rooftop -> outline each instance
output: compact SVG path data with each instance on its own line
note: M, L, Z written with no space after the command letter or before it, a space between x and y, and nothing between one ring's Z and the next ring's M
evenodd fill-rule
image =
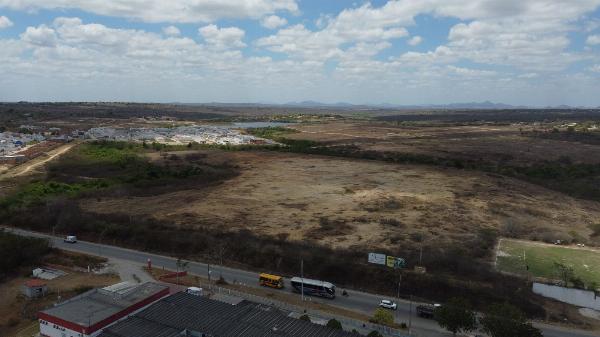
M126 287L122 284L100 289L91 290L49 309L42 311L41 314L52 316L78 325L84 327L90 327L153 296L163 292L168 293L168 287L157 283L148 282L135 287Z
M334 329L289 317L283 312L273 307L245 301L236 305L232 305L203 297L188 294L180 292L159 301L137 314L106 329L99 337L172 337L209 335L213 337L343 337L357 336L347 332Z
M46 285L46 282L43 281L38 279L33 279L29 280L24 283L26 287L33 288L42 287Z

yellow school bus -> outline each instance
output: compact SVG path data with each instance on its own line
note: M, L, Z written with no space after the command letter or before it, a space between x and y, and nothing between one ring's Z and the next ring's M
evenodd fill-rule
M280 289L284 287L284 281L282 276L273 275L264 273L259 274L259 282L261 286L276 288Z

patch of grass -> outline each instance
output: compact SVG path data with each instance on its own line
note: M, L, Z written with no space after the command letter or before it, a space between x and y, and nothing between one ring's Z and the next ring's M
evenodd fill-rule
M501 271L524 275L530 274L536 277L541 277L551 279L559 279L560 276L555 263L560 263L573 268L574 276L580 279L587 285L594 283L600 283L600 271L597 267L600 263L600 253L595 251L584 249L578 249L560 246L544 245L520 241L508 240L505 239L501 241L497 258L497 269Z
M276 127L254 128L246 129L246 132L257 137L263 138L270 139L277 141L284 136L290 134L296 133L300 132L294 129L278 126Z

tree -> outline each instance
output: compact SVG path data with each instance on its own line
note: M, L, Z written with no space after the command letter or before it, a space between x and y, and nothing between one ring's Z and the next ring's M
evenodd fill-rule
M559 262L554 262L554 265L556 269L558 276L563 283L564 286L567 287L569 283L575 276L573 267Z
M337 320L332 318L327 322L326 326L331 328L333 329L340 330L344 329L342 327L342 324Z
M521 337L543 337L542 333L528 322L526 316L517 308L507 303L492 305L480 321L484 331L492 337L504 337L508 336Z
M184 260L180 258L178 258L176 262L177 269L176 274L176 283L179 284L179 272L182 271L182 272L187 270L189 263L189 262Z
M371 321L378 324L387 325L393 325L394 321L394 318L391 312L382 308L378 308L375 312Z
M382 337L382 335L377 331L374 330L370 332L367 336L368 337Z
M468 308L471 306L463 299L459 298L452 298L443 306L436 308L434 316L440 326L453 333L454 337L459 332L468 332L474 330L476 326L476 317L474 312Z
M311 321L310 317L306 314L304 314L300 316L299 319L304 321L311 322Z

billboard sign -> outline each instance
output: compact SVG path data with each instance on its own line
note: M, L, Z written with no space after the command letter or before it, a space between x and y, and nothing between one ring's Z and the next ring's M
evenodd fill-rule
M386 256L385 254L373 253L369 253L368 256L368 262L370 263L382 265L386 265Z
M405 260L402 258L395 257L391 256L387 256L386 263L387 266L391 268L404 268L406 264Z

